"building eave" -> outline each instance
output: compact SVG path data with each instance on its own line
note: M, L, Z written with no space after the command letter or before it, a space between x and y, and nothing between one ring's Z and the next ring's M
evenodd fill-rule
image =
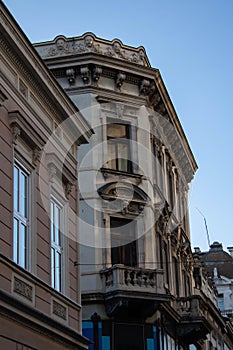
M198 170L198 166L195 159L190 147L189 143L186 137L182 126L180 122L173 104L167 90L159 70L156 70L155 75L155 77L156 85L163 99L163 101L166 107L172 122L176 128L178 132L184 146L184 148L192 166L193 172L194 173Z
M56 108L60 118L64 120L75 114L78 115L78 125L79 131L83 136L81 143L86 142L93 133L90 126L75 105L66 94L41 58L36 51L13 17L3 3L1 1L0 8L0 30L2 42L6 42L11 49L19 58L23 63L29 73L37 83L44 94L53 104L54 108Z

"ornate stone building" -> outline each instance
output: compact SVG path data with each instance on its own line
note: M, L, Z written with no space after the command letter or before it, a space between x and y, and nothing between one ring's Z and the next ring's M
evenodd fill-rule
M77 109L61 88L22 31L4 5L0 1L0 346L1 350L20 349L37 350L87 349L89 341L81 335L81 308L79 270L76 265L78 260L76 215L77 209L77 145L87 141L90 135L89 126ZM69 119L69 123L58 129L57 125ZM70 119L71 114L76 117Z
M201 261L204 265L209 276L213 281L217 289L218 297L218 305L221 312L224 317L228 317L233 323L233 248L231 247L228 248L230 254L223 250L222 244L218 242L214 242L210 247L209 251L205 252L201 252L200 248L195 248L196 253L198 254Z
M158 69L151 67L144 47L135 48L124 45L117 39L109 41L98 38L91 32L75 38L56 37L53 41L35 44L36 49L65 91L82 112L95 132L89 144L80 146L79 161L80 207L79 222L80 228L83 322L84 334L95 342L89 349L148 349L233 349L231 329L227 328L218 310L215 295L202 271L201 263L191 253L188 208L188 188L197 168L195 160Z
M106 41L89 32L77 38L56 37L53 41L34 45L39 56L1 1L0 3L0 124L0 225L0 345L1 349L85 349L106 350L130 349L151 350L205 350L210 349L229 350L233 348L232 325L222 317L217 307L217 298L205 273L198 255L191 252L188 212L188 188L197 168L196 163L159 71L150 66L144 47L135 48L123 45L120 40ZM82 292L82 306L83 332L92 342L81 336L81 288ZM81 287L79 281L81 271Z

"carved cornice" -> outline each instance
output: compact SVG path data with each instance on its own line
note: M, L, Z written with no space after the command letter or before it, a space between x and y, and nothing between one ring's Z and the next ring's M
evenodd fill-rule
M171 157L174 164L171 166L175 166L178 169L181 176L185 181L185 183L189 183L193 179L194 173L193 169L187 154L186 153L181 140L176 129L169 120L165 117L158 113L156 113L152 115L151 114L150 118L152 122L152 132L155 127L158 137L161 143L167 148L168 152Z
M86 33L80 37L72 38L67 38L64 36L57 36L53 41L42 43L35 44L34 46L43 59L77 54L92 53L104 56L111 57L121 60L127 61L131 63L143 66L150 67L150 64L146 54L145 49L141 46L137 48L130 47L122 44L121 40L115 39L111 41L101 39L97 37L92 33Z
M3 40L0 40L0 44L4 53L7 57L7 59L11 62L13 67L17 67L17 68L30 86L33 91L36 91L37 94L43 102L44 105L47 105L49 110L51 110L55 117L57 114L55 110L54 106L51 102L46 96L46 94L43 94L43 85L35 79L35 72L33 75L31 72L28 68L27 64L23 62L16 52L11 46L9 43ZM44 76L43 77L47 82L49 85L49 79Z

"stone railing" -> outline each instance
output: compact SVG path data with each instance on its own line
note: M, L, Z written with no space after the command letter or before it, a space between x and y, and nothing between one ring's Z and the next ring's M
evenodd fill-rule
M159 293L163 293L163 270L148 269L135 267L130 267L119 264L104 270L100 272L103 279L103 288L104 292L107 292L115 290L126 290L145 292Z
M193 315L193 313L198 314L199 307L199 303L198 299L191 297L180 297L182 298L177 298L174 302L174 306L176 310L181 316L188 315Z
M182 316L190 316L195 317L206 316L206 310L202 306L201 296L199 295L192 295L188 297L183 297L177 298L174 302L174 307L178 313Z

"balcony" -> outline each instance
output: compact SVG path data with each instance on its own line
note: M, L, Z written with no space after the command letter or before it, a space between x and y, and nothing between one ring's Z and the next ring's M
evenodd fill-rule
M174 308L179 315L180 319L178 327L178 336L186 343L192 343L194 340L197 341L205 338L212 328L210 319L209 318L209 311L206 307L206 303L202 299L201 295L191 295L193 296L178 298L173 303Z
M138 313L145 314L145 317L154 312L160 303L168 299L164 288L163 275L163 271L159 269L149 269L125 266L121 264L117 264L107 269L100 271L101 276L103 283L102 285L106 303L107 313L110 315L127 310L128 315L133 310L137 309Z

